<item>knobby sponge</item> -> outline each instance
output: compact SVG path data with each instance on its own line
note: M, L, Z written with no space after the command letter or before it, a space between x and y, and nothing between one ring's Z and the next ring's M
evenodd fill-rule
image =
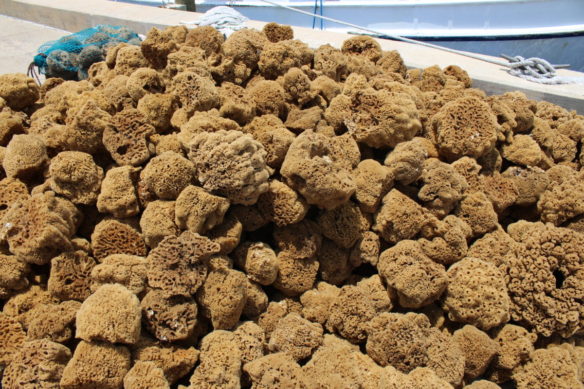
M76 325L77 329L76 336L86 341L106 341L112 343L134 344L139 340L141 327L140 325L141 315L139 300L133 293L123 286L118 284L105 284L99 288L83 302L77 314Z
M261 144L249 136L237 131L219 131L214 133L206 132L197 134L190 145L189 157L194 164L196 172L196 177L203 187L209 191L226 197L234 204L252 205L257 202L258 197L267 190L269 173L265 160L266 152Z

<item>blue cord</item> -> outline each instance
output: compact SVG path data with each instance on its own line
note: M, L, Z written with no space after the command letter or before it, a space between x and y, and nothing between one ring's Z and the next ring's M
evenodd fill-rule
M316 15L318 0L315 0L314 5L313 14ZM312 27L314 29L316 25L316 16L313 16L313 20Z
M323 5L324 0L320 0L320 16L323 16L323 10L324 6ZM324 19L320 18L320 29L323 30L324 28Z

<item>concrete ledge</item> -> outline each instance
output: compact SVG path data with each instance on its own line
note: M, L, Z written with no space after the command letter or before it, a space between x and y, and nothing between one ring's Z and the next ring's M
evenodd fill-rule
M100 24L126 25L139 33L145 34L152 27L162 28L183 22L196 20L201 14L102 0L0 0L0 14L6 15L70 31L77 31ZM466 70L473 80L473 86L480 88L491 94L498 94L516 90L524 92L531 99L549 101L584 114L584 85L567 84L563 85L540 85L508 75L500 66L462 56L406 43L387 40L379 40L383 50L398 50L408 67L421 68L436 65L442 67L455 64ZM294 31L295 37L314 47L327 43L338 48L351 35L295 27ZM560 75L571 77L584 77L584 73L561 70ZM265 23L249 20L248 27L261 29Z

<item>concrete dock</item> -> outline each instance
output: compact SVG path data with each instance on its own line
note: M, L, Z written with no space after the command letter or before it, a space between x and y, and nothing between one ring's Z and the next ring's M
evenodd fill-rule
M42 42L56 38L63 31L77 31L100 24L126 25L139 33L145 34L152 27L165 27L195 20L202 14L129 4L106 0L0 0L0 15L6 15L40 24L41 31L44 26L54 28L46 31L46 36L39 41L43 34L30 25L22 25L23 30L10 35L11 27L4 28L4 19L0 20L1 44L8 45L11 52L18 51L19 45L23 52L33 50ZM542 85L511 76L500 66L483 61L412 44L388 40L379 40L383 50L398 50L408 67L423 68L434 65L445 67L454 63L466 70L473 79L473 86L480 88L491 94L498 94L515 90L523 91L532 99L549 101L584 114L584 84ZM303 41L314 48L327 43L339 48L350 35L303 28L294 28L295 38ZM3 52L0 67L0 73L21 69L21 65L15 60L15 68L4 64L10 62L10 58L5 59ZM584 73L575 72L568 70L559 70L559 75L569 77L580 77L584 80ZM261 29L265 23L249 20L246 24L250 27ZM25 44L27 33L34 30L42 35L38 37L30 32L30 42ZM7 43L7 38L16 39ZM18 22L10 20L13 25Z
M10 17L4 15L0 15L0 74L11 73L26 73L27 69L33 58L37 53L38 47L44 43L51 40L56 40L70 33L63 30L27 21Z

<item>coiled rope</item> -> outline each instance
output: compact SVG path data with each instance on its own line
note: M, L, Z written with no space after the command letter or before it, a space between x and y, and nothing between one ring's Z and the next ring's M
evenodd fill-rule
M566 77L557 75L556 68L546 60L536 57L525 59L520 56L511 57L505 56L509 62L490 57L449 48L397 35L388 34L351 23L312 13L288 6L269 0L259 0L265 3L269 4L317 18L347 26L373 34L377 36L405 42L464 56L483 61L507 68L507 72L512 75L533 82L544 84L566 84L573 83L584 84L584 77Z

